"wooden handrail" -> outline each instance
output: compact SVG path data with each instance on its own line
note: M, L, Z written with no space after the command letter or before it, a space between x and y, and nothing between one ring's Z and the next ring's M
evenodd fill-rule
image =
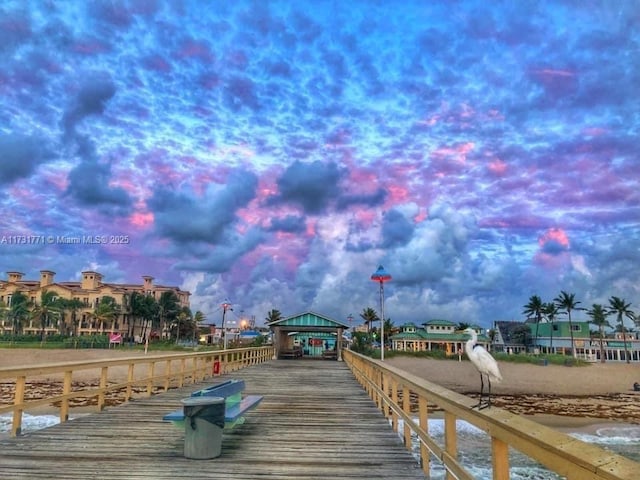
M637 480L640 469L640 463L587 443L518 415L513 414L497 407L481 410L472 409L474 400L379 361L345 349L343 358L358 381L376 404L391 421L393 428L398 432L399 419L403 419L404 427L403 436L406 448L411 449L411 431L417 436L420 442L419 454L423 471L429 476L431 454L438 459L447 471L447 479L471 480L475 479L457 459L457 419L464 420L488 434L491 442L493 480L506 480L510 479L509 446L570 480ZM445 447L438 444L428 431L428 406L434 406L444 411ZM418 416L417 421L411 412L408 400L410 396L417 398Z
M215 351L152 355L103 360L65 362L25 367L0 368L0 381L14 384L12 404L0 405L0 414L13 412L11 436L20 435L22 428L22 418L24 411L36 407L59 402L59 416L61 423L69 420L70 400L74 398L97 398L97 411L101 410L105 407L106 394L110 392L121 392L122 397L117 400L128 401L133 397L133 387L143 387L143 396L151 396L155 388L160 387L163 392L174 386L181 387L187 382L195 383L204 379L271 360L275 349L270 346ZM27 400L28 380L39 376L60 377L63 393L43 398ZM73 375L78 372L95 370L99 385L73 390ZM111 380L109 375L113 367L128 366L126 382ZM214 374L214 365L218 361L218 372ZM138 366L146 366L146 372L141 370ZM163 368L156 368L157 364Z

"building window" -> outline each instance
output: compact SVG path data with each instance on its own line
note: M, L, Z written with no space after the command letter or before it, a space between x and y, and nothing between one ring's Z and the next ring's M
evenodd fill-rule
M575 331L579 331L577 332L581 331L581 326L579 325L572 325L572 330Z

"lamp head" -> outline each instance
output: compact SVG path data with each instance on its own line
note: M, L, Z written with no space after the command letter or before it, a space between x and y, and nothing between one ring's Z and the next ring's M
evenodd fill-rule
M386 271L382 265L379 265L378 269L371 276L371 280L374 281L382 283L383 282L388 281L392 279L391 275Z

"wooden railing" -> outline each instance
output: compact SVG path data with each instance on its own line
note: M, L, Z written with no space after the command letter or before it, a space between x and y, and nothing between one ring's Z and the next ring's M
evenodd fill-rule
M490 440L493 480L510 480L509 447L513 448L569 480L638 480L640 473L640 463L589 444L520 416L495 407L478 411L471 408L477 402L469 397L459 394L376 360L345 350L342 355L356 378L376 404L389 419L394 430L398 433L401 418L403 425L402 437L408 449L412 449L411 434L419 439L419 456L423 471L429 477L431 456L435 457L446 468L446 479L473 480L474 478L458 459L458 436L456 420L461 419L486 432ZM444 441L441 445L428 432L429 410L443 410L444 422ZM417 419L411 406L417 404Z
M274 354L274 347L258 347L217 351L154 355L82 362L70 362L22 367L0 368L0 380L6 388L8 383L13 393L13 401L9 404L0 405L0 414L13 412L11 435L15 436L21 433L23 411L38 407L58 404L60 421L65 423L69 418L71 399L94 399L98 412L105 407L108 392L117 397L117 403L125 402L134 397L134 389L139 390L142 396L151 396L155 390L165 391L173 387L181 387L190 382L194 383L212 377L271 360ZM61 387L61 393L39 398L33 398L32 383L39 378L47 378L51 385L58 383ZM79 386L78 382L74 383L74 373L82 372L99 379L99 384L86 386L86 381ZM121 381L122 377L121 373L116 377L118 367L127 369L126 381Z

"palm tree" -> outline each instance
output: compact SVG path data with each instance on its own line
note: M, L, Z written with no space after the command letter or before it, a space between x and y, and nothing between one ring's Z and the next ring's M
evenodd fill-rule
M543 313L549 322L550 324L550 340L549 353L553 353L553 325L555 318L559 313L557 306L552 302L543 304Z
M389 345L391 344L390 339L396 332L394 332L395 329L393 321L389 318L386 318L384 322L385 341L385 345Z
M0 319L4 320L8 320L9 318L9 310L8 306L3 302L5 301L0 300ZM1 334L5 333L4 332L4 328L3 329L0 333ZM3 326L4 327L4 323Z
M65 299L61 302L64 307L63 308L69 309L71 313L72 334L77 337L78 335L78 328L79 324L77 312L85 307L84 303L77 298L71 299Z
M100 300L91 316L99 327L99 331L104 331L104 324L110 324L111 333L113 333L114 321L117 317L121 308L116 302L114 298L109 296L103 296Z
M267 313L267 317L265 319L266 323L268 324L276 322L282 319L282 315L280 311L276 309L273 309Z
M617 321L621 329L623 337L623 344L624 346L626 363L630 363L630 361L626 338L626 332L624 324L624 316L634 321L635 317L634 311L630 310L631 303L626 303L625 300L615 296L611 296L609 300L610 307L608 313L617 315Z
M554 299L554 302L559 309L565 310L568 316L570 334L571 342L571 346L572 356L576 358L576 352L574 347L573 324L572 326L571 310L583 310L577 307L581 302L575 300L575 294L572 293L570 294L564 291L561 291L560 295Z
M367 332L371 332L371 327L372 323L379 320L378 314L373 308L367 307L360 313L360 317L364 320L364 322L367 327Z
M143 322L142 327L142 338L146 338L146 331L150 321L157 317L158 309L158 304L152 296L143 294L138 292L133 292L130 297L128 303L132 320L129 326L129 337L134 338L135 334L136 320L140 318Z
M180 309L178 296L172 291L167 291L162 293L158 302L160 324L160 328L163 333L167 331L167 326L174 323Z
M30 302L27 296L21 292L17 291L11 297L8 315L12 323L12 335L19 335L22 331L22 322L29 317L30 309Z
M39 306L38 304L34 305L31 313L32 317L40 322L40 339L43 343L45 339L45 330L50 324L53 319L59 318L60 314L60 308L58 294L53 291L43 291L41 294L41 300Z
M144 295L143 298L141 315L143 319L143 325L142 338L145 339L150 336L153 329L159 325L159 304L153 296L149 295ZM149 330L149 334L147 334L147 330Z
M538 338L538 330L539 324L542 318L543 311L544 305L541 299L538 295L534 295L529 298L529 303L524 306L523 314L529 318L533 317L536 323L534 339L534 347L537 346Z
M179 343L180 335L181 334L186 337L188 337L190 332L188 332L187 323L190 318L190 311L183 309L176 315L176 344Z
M206 319L204 312L197 310L193 316L194 330L194 341L196 341L197 343L198 338L198 334L200 330L202 324Z
M606 319L607 313L602 305L598 304L593 304L591 309L587 310L587 313L592 319L590 323L592 323L598 327L599 335L600 358L601 363L605 363L606 359L605 359L603 342L604 334L604 327L612 327Z

